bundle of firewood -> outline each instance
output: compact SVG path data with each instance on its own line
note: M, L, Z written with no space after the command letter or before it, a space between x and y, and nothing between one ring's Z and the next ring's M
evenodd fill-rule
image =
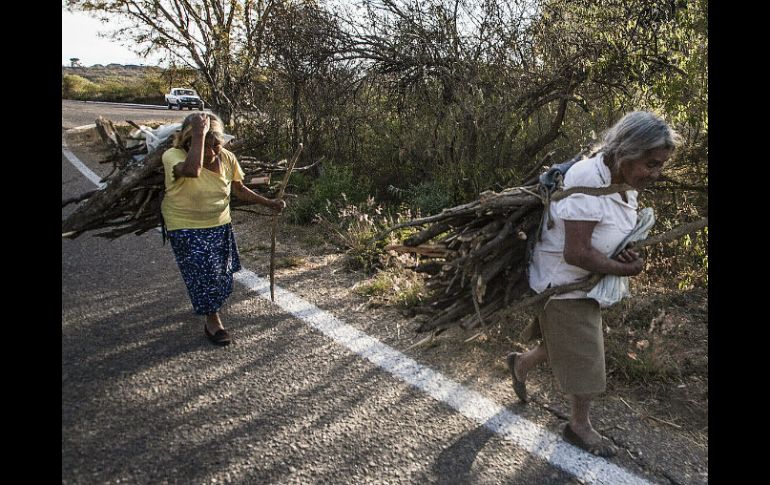
M474 327L525 293L529 287L524 273L528 260L528 243L536 234L542 214L542 205L535 185L506 189L500 193L488 192L482 193L479 199L470 203L447 209L439 214L394 226L391 231L405 226L428 225L424 230L404 240L402 245L389 245L385 249L419 254L424 262L416 267L416 271L430 274L426 286L431 296L412 309L415 313L429 315L430 319L421 325L418 331L442 330L458 324L467 329Z
M418 327L417 332L433 331L437 334L455 325L468 329L506 321L514 312L545 299L554 294L579 289L590 289L598 283L602 275L595 275L583 282L550 289L536 295L530 291L526 274L532 247L541 230L548 230L549 223L541 220L546 205L576 192L600 195L631 189L624 185L614 185L604 188L575 188L565 191L550 191L538 184L506 189L500 193L484 192L476 201L443 210L441 213L394 226L380 236L397 229L409 226L428 226L420 232L404 240L402 244L391 244L384 249L420 255L421 262L414 270L429 274L426 285L429 297L411 309L412 314L425 314L429 318ZM701 229L707 225L707 217L698 221L680 226L666 233L635 244L640 247L674 239Z
M83 202L62 223L62 237L74 238L87 231L102 231L94 235L112 239L131 233L138 235L161 225L160 207L164 190L164 172L161 155L172 146L173 135L149 148L141 133L145 129L128 120L138 130L125 141L116 130L112 122L101 117L96 120L96 128L103 142L108 145L110 154L99 163L113 163L112 171L100 181L106 184L103 188L89 191L78 196L62 201L62 206ZM235 153L245 173L244 184L253 190L258 190L269 197L273 188L270 184L271 174L286 172L286 160L275 162L263 162L251 157ZM233 196L230 203L232 208L247 205ZM312 165L293 170L296 171L308 170Z

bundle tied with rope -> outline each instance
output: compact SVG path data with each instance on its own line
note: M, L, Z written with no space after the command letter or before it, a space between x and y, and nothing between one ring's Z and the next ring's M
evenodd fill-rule
M386 250L419 255L420 263L413 269L427 275L426 288L429 296L409 310L414 315L421 314L428 317L417 329L418 333L432 331L434 336L454 326L468 329L506 322L518 311L544 301L552 295L577 290L593 290L593 295L604 307L613 304L628 293L628 279L595 274L583 281L546 290L535 295L529 287L527 273L531 252L538 237L553 226L548 209L551 203L576 193L598 196L633 190L627 184L614 184L604 187L574 187L563 191L563 176L572 165L588 155L585 151L567 162L555 165L530 183L498 192L485 191L473 202L445 209L441 213L397 225L380 234L381 238L393 231L405 227L425 226L421 231L400 243L386 246ZM613 255L627 246L637 248L673 240L707 227L707 218L685 224L651 238L646 237L655 220L651 209L641 211L637 226Z

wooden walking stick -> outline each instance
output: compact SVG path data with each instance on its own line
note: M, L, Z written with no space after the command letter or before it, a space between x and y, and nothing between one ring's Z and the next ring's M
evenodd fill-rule
M271 301L274 301L274 279L275 259L276 235L279 218L279 213L273 216L271 240L270 267L270 289ZM282 200L285 188L287 184L292 171L296 163L303 148L303 144L300 143L289 165L283 180L279 188L277 199Z

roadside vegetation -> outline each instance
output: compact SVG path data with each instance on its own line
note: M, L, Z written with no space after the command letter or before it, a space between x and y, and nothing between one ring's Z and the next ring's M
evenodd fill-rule
M191 69L173 68L166 69L150 66L126 66L115 64L105 66L97 65L88 67L80 66L62 66L62 99L165 105L164 94L168 93L171 87L199 85L196 74Z
M667 2L591 0L457 1L358 0L350 3L358 12L307 0L296 2L260 2L237 9L228 27L200 22L211 43L202 51L200 39L163 21L154 26L167 36L146 36L148 27L135 12L168 2L135 2L139 10L127 11L124 2L67 1L72 9L122 16L136 26L120 34L152 49L197 60L184 68L62 68L62 98L163 104L163 94L171 86L190 86L199 91L207 106L223 117L248 154L263 160L285 159L301 141L305 147L298 166L319 162L312 170L292 176L293 199L286 214L293 223L319 226L347 255L350 270L361 271L362 282L353 290L378 304L406 307L420 300L425 282L411 269L418 261L388 253L384 247L409 235L407 230L379 240L376 235L399 221L440 212L444 208L474 200L483 192L518 185L545 166L571 158L626 112L639 109L657 111L684 136L684 144L665 169L665 178L639 199L656 210L658 232L708 214L708 72L707 1L701 0ZM606 317L609 372L624 382L648 386L701 381L696 401L707 404L708 228L695 235L646 250L647 270L633 281L633 296L610 310ZM302 265L302 260L286 261L285 266ZM240 32L252 32L254 37L240 38Z

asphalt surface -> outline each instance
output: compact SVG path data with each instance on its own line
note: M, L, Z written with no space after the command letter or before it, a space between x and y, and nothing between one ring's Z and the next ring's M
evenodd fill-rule
M128 120L139 122L146 120L155 120L159 122L181 122L186 116L197 111L169 109L165 106L149 107L111 103L99 103L80 101L62 100L62 129L69 129L94 123L95 119L101 115L106 117L114 122L121 122Z
M163 246L159 233L152 231L142 236L130 236L111 241L87 235L62 243L62 483L492 483L537 484L577 483L572 477L524 451L347 350L237 283L222 316L237 342L226 349L211 345L202 334L203 319L194 314L169 246ZM93 189L93 185L62 156L62 199ZM63 102L63 129L93 123L93 108ZM152 110L116 107L105 115L114 120L152 116ZM186 116L189 112L158 110L161 117ZM104 166L91 166L92 171L104 175Z

